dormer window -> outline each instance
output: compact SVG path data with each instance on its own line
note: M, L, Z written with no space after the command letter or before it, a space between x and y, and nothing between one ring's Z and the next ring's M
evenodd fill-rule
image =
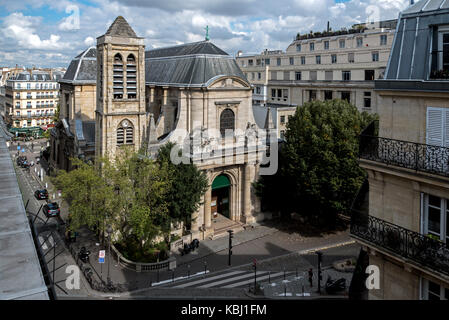
M439 48L438 47L439 54L438 69L440 70L449 71L449 28L445 31L440 31L439 34L439 44L438 42Z

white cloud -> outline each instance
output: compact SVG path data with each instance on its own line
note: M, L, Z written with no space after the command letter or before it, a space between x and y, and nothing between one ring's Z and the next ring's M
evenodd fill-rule
M45 50L62 49L67 48L69 44L60 41L60 35L51 34L49 39L43 40L40 37L36 32L34 25L41 23L41 19L36 17L25 16L20 12L15 12L4 18L3 27L3 34L7 37L12 38L17 41L17 43L20 47L34 49L41 49Z
M40 0L39 2L31 0L23 0L15 6L11 1L5 8L10 15L0 19L0 48L4 53L0 57L0 64L7 60L4 52L8 51L8 58L15 57L14 63L22 64L28 61L38 64L43 62L38 59L48 59L40 51L55 54L59 53L67 57L67 63L87 47L95 44L95 39L104 33L118 15L123 15L138 35L144 37L147 49L203 40L205 35L205 26L209 25L209 34L214 44L231 54L240 50L253 53L260 52L266 49L285 50L298 32L321 31L325 29L328 20L333 31L356 23L365 22L374 16L382 20L397 18L399 12L408 6L410 0L352 0L342 3L335 3L335 0L286 0L281 3L267 0L230 0L226 1L212 0L151 0L95 0L89 4L75 0ZM59 21L52 25L40 17L26 16L18 11L31 8L44 8L60 15ZM55 63L59 66L68 66L60 63L64 58L54 55L44 63ZM71 5L79 8L79 30L76 26L76 10L69 10Z
M84 43L85 45L90 47L91 46L95 43L95 42L94 38L89 36L90 37L86 37L84 41Z

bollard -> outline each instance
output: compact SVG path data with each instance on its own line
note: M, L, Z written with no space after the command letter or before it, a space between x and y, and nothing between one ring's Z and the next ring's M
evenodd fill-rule
M174 269L172 272L172 281L173 283L175 278L174 275Z
M285 267L284 266L283 273L283 279L285 280L286 275L285 271Z
M269 271L269 278L268 279L270 284L271 282L271 271Z

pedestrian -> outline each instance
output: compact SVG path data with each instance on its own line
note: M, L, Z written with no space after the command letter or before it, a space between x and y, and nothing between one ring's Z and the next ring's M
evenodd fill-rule
M311 267L308 272L309 280L310 287L313 287L313 271Z
M34 143L32 141L31 148L34 153Z

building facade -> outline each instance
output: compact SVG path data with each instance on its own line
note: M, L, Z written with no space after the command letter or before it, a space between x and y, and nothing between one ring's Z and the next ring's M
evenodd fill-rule
M51 133L50 139L51 149L49 161L49 165L51 169L58 169L71 170L71 158L78 158L86 160L94 160L95 152L95 120L96 98L96 47L90 47L81 53L73 59L63 77L59 80L60 106L59 119Z
M449 76L449 39L449 7L441 0L421 0L401 13L398 22L398 28L385 78L375 82L375 90L378 98L379 128L361 136L360 164L368 173L369 188L368 215L354 215L350 234L364 246L364 250L369 253L369 264L377 266L380 272L380 287L369 291L369 299L449 299L449 161Z
M59 71L49 71L32 70L28 71L23 71L10 78L6 81L5 96L6 100L5 105L6 109L5 112L6 122L13 128L33 128L42 126L46 128L48 125L53 123L53 118L56 112L59 102L59 86L58 81L64 74Z
M378 108L378 103L374 90L374 80L382 78L386 68L395 32L396 21L383 21L377 23L356 25L350 30L299 35L288 47L285 52L281 50L271 51L266 50L260 54L251 56L238 54L236 60L249 81L253 86L253 104L283 109L278 117L295 113L285 107L300 106L309 101L340 99L346 100L353 104L361 111L376 113ZM283 129L278 128L279 138Z

